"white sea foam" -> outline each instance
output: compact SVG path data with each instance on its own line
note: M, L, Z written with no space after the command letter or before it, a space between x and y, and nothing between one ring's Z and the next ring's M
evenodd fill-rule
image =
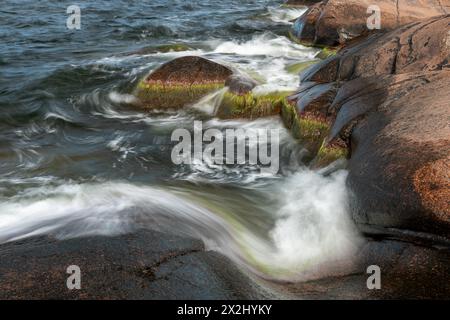
M285 37L281 37L268 32L255 36L249 40L245 41L229 41L221 42L213 41L208 43L212 48L212 52L208 54L213 59L220 59L225 61L254 76L263 83L254 90L257 93L265 93L273 91L288 91L293 90L297 87L299 80L299 75L290 73L285 69L287 65L297 62L312 60L316 54L316 50L294 43Z
M263 34L254 36L253 38L247 41L226 41L221 43L215 48L214 52L223 54L230 53L245 56L255 56L286 57L295 57L299 58L307 56L310 52L309 49L301 45L294 43L287 38L274 35L270 33L265 33Z
M291 24L293 20L301 16L307 11L307 7L290 8L286 7L269 7L268 10L271 20L275 22L280 23Z
M137 98L133 95L129 94L125 94L119 93L115 91L111 91L108 96L111 101L117 103L133 104L137 102Z

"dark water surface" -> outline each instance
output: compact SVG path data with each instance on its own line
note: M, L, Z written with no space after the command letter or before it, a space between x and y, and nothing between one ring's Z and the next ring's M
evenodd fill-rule
M247 72L264 83L254 90L262 92L295 89L299 78L284 69L291 63L313 59L316 51L291 43L285 36L292 20L305 10L280 8L280 1L169 1L79 1L81 9L81 30L68 30L66 8L73 3L62 1L4 1L0 8L0 243L37 234L50 233L62 238L95 234L113 234L132 231L135 227L147 227L200 237L212 249L220 251L251 270L272 278L301 278L310 267L352 252L356 236L347 216L346 171L339 171L327 176L307 169L301 162L303 148L293 140L277 118L252 121L222 121L191 110L161 113L145 113L134 106L133 88L140 79L162 63L183 55L199 55L231 65ZM278 128L281 133L281 171L273 175L261 175L258 166L214 166L198 162L188 166L175 166L171 160L171 132L178 127L191 127L194 119L203 119L205 127L224 128ZM141 49L176 43L189 45L192 51L142 54Z

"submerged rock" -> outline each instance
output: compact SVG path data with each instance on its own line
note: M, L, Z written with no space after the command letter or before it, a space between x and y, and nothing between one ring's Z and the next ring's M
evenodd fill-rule
M370 6L375 5L379 7L381 16L380 31L388 31L409 23L426 19L432 17L450 13L450 2L447 0L432 0L426 1L400 0L396 1L390 0L381 0L376 2L368 0L325 0L312 6L304 15L297 19L291 31L294 38L303 43L318 45L322 45L333 46L345 43L352 39L370 32L367 26L367 20L373 13L368 10Z
M183 44L179 43L181 44L169 44L157 46L153 46L142 48L138 50L124 54L127 55L143 55L160 53L177 52L193 50L192 48L187 45Z

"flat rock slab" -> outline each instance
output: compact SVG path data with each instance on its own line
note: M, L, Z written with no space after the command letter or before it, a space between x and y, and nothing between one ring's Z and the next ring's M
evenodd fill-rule
M266 296L263 290L238 269L230 260L215 252L206 252L201 241L193 239L168 235L154 231L142 230L135 233L111 237L95 236L61 241L44 236L25 239L0 245L0 299L256 299ZM66 283L67 279L70 275L65 272L70 265L78 265L81 270L81 290L68 290Z
M354 300L365 299L447 299L450 294L450 252L447 247L439 249L393 240L386 239L381 241L372 239L361 249L359 262L354 265L353 270L348 270L347 274L300 283L285 284L279 290L289 294L294 298L313 299L350 299ZM368 277L374 273L367 273L367 268L372 265L380 267L381 289L368 289L367 284Z

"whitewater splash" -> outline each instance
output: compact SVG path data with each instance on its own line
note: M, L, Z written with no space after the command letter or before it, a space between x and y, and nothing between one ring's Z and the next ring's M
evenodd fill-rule
M184 171L180 169L171 177L175 186L156 185L158 180L147 179L149 171L165 170L171 174L172 168L153 156L149 147L152 140L162 140L170 131L194 120L192 114L183 111L162 116L131 109L121 110L118 105L132 105L136 102L127 86L117 87L118 80L129 83L168 60L184 55L199 55L235 66L255 77L261 84L255 88L254 93L281 90L293 90L298 82L298 75L289 73L285 67L291 63L311 60L316 54L314 49L303 47L273 33L264 32L245 40L188 39L195 49L186 51L102 58L90 61L71 60L72 67L64 78L47 84L48 91L57 86L64 101L48 110L38 124L33 122L23 130L16 130L17 137L13 145L19 159L0 181L0 243L46 234L62 239L94 235L113 235L132 232L140 227L201 238L208 249L219 251L243 267L266 278L281 280L304 280L332 273L337 261L349 261L360 242L348 214L348 197L345 182L347 172L340 170L328 175L310 170L301 165L302 149L289 136L287 130L281 131L282 156L284 161L281 174L273 175L261 174L256 166L215 166L208 162L194 163ZM280 126L280 122L270 118L252 122L208 120L205 127L219 128L257 126L263 127ZM287 24L304 10L269 8L268 17L273 21ZM192 107L212 116L224 92L219 91L206 97ZM156 186L121 180L133 175L140 175L138 181L151 181ZM128 162L124 176L114 166L115 161ZM41 144L37 143L37 136L55 138ZM74 104L66 104L68 91L74 99ZM78 84L80 76L88 90ZM67 78L76 80L67 84ZM51 173L61 178L51 178Z
M347 172L342 170L326 175L309 169L300 164L302 149L283 127L280 119L266 118L253 121L237 120L224 121L215 118L205 121L204 127L222 130L229 128L280 128L280 148L282 163L280 174L262 174L257 166L248 164L237 166L216 165L205 161L191 164L185 172L179 167L172 181L184 181L170 186L152 186L116 180L92 182L79 182L48 178L9 196L0 196L0 243L43 234L51 234L60 239L96 235L113 235L132 232L141 227L165 232L184 235L202 239L209 250L215 250L227 256L239 265L256 274L269 279L299 281L335 274L337 264L350 263L361 241L348 214L348 194L345 183ZM108 119L125 120L129 123L139 123L167 135L175 128L182 126L191 127L192 115L182 112L162 117L139 113L120 113L107 104L101 113ZM120 132L115 132L104 146L117 153L120 160L139 156L148 145L141 147L129 143L129 139ZM218 92L203 99L195 106L205 112L212 111L217 104ZM6 180L10 183L28 185L32 181ZM121 97L113 96L111 100L127 100L128 96Z
M261 276L272 279L297 281L333 274L336 262L343 261L349 262L360 242L348 215L348 202L345 184L346 171L338 171L326 177L316 172L305 169L275 182L253 188L260 196L270 200L273 206L260 210L261 221L269 219L267 232L255 227L257 221L235 216L230 211L233 206L226 203L222 206L208 202L208 193L191 191L187 189L154 187L122 182L82 183L66 183L61 185L30 188L0 204L0 243L43 234L51 234L60 239L93 235L115 235L143 228L201 238L209 249L215 250L229 257L238 264Z
M279 7L269 7L268 10L269 15L272 21L279 23L289 24L288 25L292 24L294 19L296 19L301 16L307 11L307 7L301 7L297 8L291 7L281 7L277 6Z

